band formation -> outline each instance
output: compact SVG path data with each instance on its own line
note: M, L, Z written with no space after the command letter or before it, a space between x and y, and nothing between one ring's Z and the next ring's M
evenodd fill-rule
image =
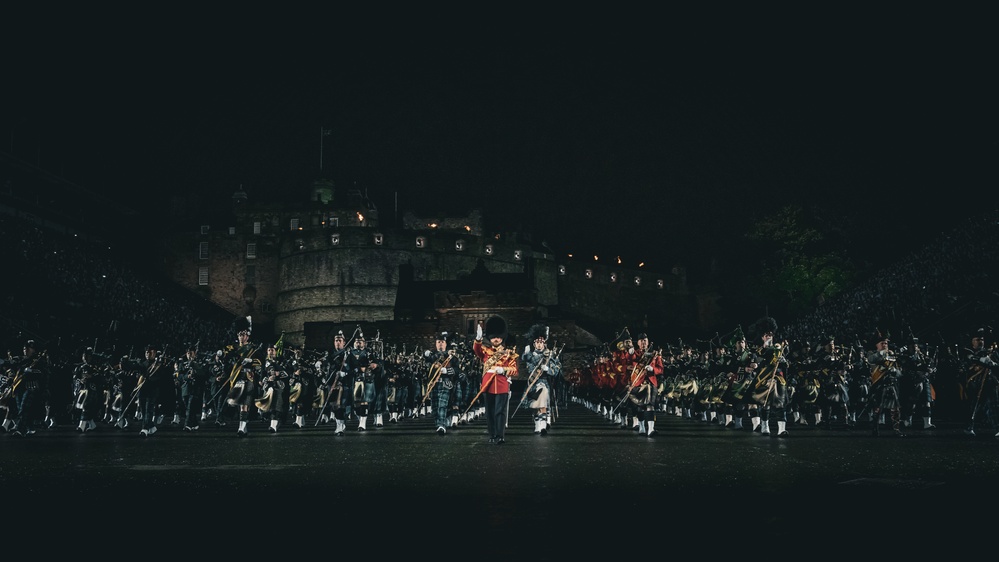
M649 438L657 436L657 416L676 416L719 425L727 429L783 437L797 424L902 437L908 429L934 429L933 408L941 388L958 404L969 436L980 430L996 431L999 385L995 367L999 357L988 326L970 331L964 344L928 346L912 336L896 347L890 335L875 329L866 340L843 345L830 336L817 343L777 341L778 327L774 318L762 317L743 331L741 326L704 346L653 346L647 335L623 329L614 340L585 352L585 359L563 364L562 348L542 323L528 329L524 348L514 347L503 318L495 315L477 327L474 339L440 332L432 350L386 350L381 340L368 341L358 327L352 334L337 333L326 351L283 345L283 336L271 345L252 341L252 318L239 319L235 341L214 349L190 342L176 353L148 344L142 357L110 356L87 346L74 358L55 357L31 339L23 342L23 354L0 359L0 411L3 429L11 436L22 437L69 424L82 434L104 428L149 437L168 425L191 433L208 424L231 429L240 438L258 430L273 432L323 426L336 436L421 417L433 417L435 432L443 437L461 425L485 422L489 443L504 444L509 417L524 408L533 416L535 436L547 436L560 404L569 401L583 405L610 422Z

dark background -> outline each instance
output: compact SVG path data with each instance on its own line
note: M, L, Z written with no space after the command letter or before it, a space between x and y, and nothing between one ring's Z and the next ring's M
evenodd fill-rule
M482 207L492 229L529 229L559 252L615 256L661 268L737 245L746 226L786 204L816 206L848 218L865 232L856 238L890 253L996 202L993 177L996 121L991 53L982 15L969 11L850 11L836 5L838 11L708 12L476 13L472 12L190 13L50 12L11 17L10 54L4 89L3 149L101 194L109 194L163 221L172 195L201 194L203 206L222 208L241 186L253 200L306 200L312 180L324 177L368 193L388 220L400 212L459 214Z

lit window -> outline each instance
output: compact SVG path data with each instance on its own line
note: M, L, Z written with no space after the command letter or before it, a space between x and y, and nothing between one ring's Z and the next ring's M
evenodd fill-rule
M199 273L198 282L199 286L207 286L209 282L209 269L206 265L205 267L199 267Z
M485 247L485 254L488 255L493 255L494 250L494 246L491 244L486 244Z
M585 274L586 279L592 279L593 275L593 273L592 269L586 269L584 274Z
M522 260L523 255L521 249L520 251L519 249L514 251L514 259L518 261Z
M559 267L558 265L558 271L559 275L565 275L566 273L566 268L564 265L560 265Z
M253 224L253 234L257 235L261 234L262 226L262 225L261 221L254 221Z
M383 235L380 233L376 233L378 234L374 234L373 239L375 245L382 245L383 243Z
M659 289L663 289L664 287L664 280L662 279L658 279L657 282L657 286Z
M331 245L336 246L340 244L340 237L339 233L333 233L330 237L330 241Z
M247 259L256 259L256 252L257 248L256 243L248 243L246 247L246 255Z
M228 226L228 234L231 235L235 235L236 233L236 229L234 226L230 226L229 228Z
M209 258L209 246L208 242L200 242L199 245L199 259L205 260Z
M291 219L290 220L290 230L294 231L299 230L299 219L297 218L293 218Z
M639 276L635 276L634 279L634 283L636 286L640 286L641 284L641 277Z
M426 246L426 238L421 236L420 236L416 238L416 247L419 248L425 248Z
M458 239L460 240L456 240L455 245L455 249L458 251L463 251L464 249L464 240Z
M610 276L610 282L615 283L617 280L617 274L615 273L611 273Z

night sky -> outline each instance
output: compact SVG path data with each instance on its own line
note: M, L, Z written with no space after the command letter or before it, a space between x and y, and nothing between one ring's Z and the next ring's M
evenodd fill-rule
M880 221L886 241L995 203L996 120L992 32L984 33L985 14L932 12L864 13L699 14L655 13L519 15L502 18L450 13L460 24L425 13L426 26L395 13L392 24L368 17L259 14L203 17L185 13L137 17L128 25L91 13L23 24L4 90L3 149L90 189L157 214L171 194L201 193L211 205L223 205L240 185L255 200L305 200L310 182L321 177L368 192L387 220L396 208L451 215L483 207L490 227L532 230L559 252L616 254L661 265L681 254L732 243L738 226L787 203L828 206Z

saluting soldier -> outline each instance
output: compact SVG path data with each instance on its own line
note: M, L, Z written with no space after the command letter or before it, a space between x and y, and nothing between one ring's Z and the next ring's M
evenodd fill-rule
M517 360L519 355L508 344L508 334L505 320L497 315L487 319L485 332L481 324L477 325L475 340L473 344L473 353L483 364L483 372L479 395L484 395L485 411L490 443L505 444L505 433L510 391L510 379L518 374ZM489 340L489 346L483 345L483 334Z

